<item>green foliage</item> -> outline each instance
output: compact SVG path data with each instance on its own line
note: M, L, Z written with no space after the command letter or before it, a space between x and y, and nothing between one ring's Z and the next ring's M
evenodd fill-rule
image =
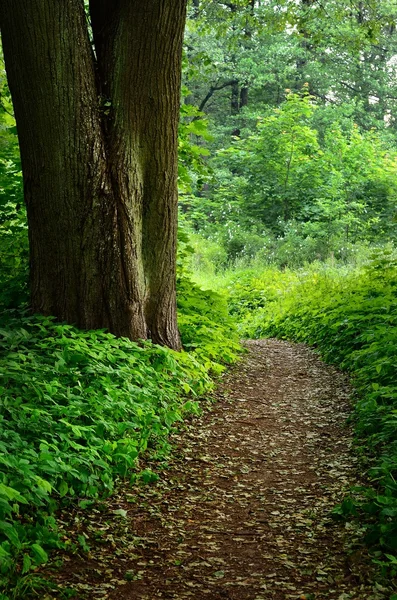
M309 203L319 176L315 158L319 151L319 146L316 131L308 127L308 120L312 115L314 107L308 94L290 94L282 107L275 109L267 116L258 119L256 131L245 139L236 139L233 145L218 152L218 161L228 174L223 188L217 188L216 193L222 196L226 193L227 197L221 199L227 201L229 197L241 198L241 212L257 222L276 228L278 220L286 221L296 215L304 200Z
M234 80L240 93L242 87L248 90L248 102L251 109L262 111L265 106L277 107L285 89L300 90L305 82L309 83L311 93L325 106L341 107L344 113L348 105L354 121L367 130L374 126L381 130L385 129L385 114L391 127L395 129L396 77L396 64L393 60L396 44L396 6L392 0L360 2L356 1L331 0L325 3L279 1L218 3L202 0L192 6L185 36L189 63L186 74L195 104L200 105L211 88L217 89L204 107L218 128L227 122L229 132L246 124L245 105L239 104L237 114L231 115L230 87L221 84Z
M188 197L193 188L200 188L209 177L209 170L204 159L209 155L209 151L203 144L204 140L210 141L211 137L208 131L208 122L203 113L198 110L198 108L186 102L181 104L178 146L179 161L178 168L178 182L181 195ZM189 90L185 87L182 91L184 97L187 98L189 94Z
M208 370L219 373L224 369L223 364L230 364L235 361L240 348L238 341L236 327L228 312L227 302L225 296L209 290L201 290L192 280L184 279L178 285L178 306L180 310L179 325L183 343L185 349L193 353Z
M210 272L212 274L225 267L228 259L226 249L220 244L213 240L204 238L197 234L191 233L189 236L193 252L190 257L189 266L195 274L200 271Z
M342 117L340 112L330 108L322 109L305 88L299 94L290 92L280 106L256 117L255 132L248 130L231 140L210 159L213 175L209 189L181 201L184 224L222 249L224 255L221 261L216 257L218 268L250 262L255 258L265 264L298 267L318 259L325 260L332 256L339 260L349 260L360 247L387 242L394 239L397 229L397 186L395 174L397 154L375 130L362 133L349 116Z
M397 475L397 393L395 363L397 351L397 260L391 249L374 255L371 261L359 269L328 267L319 263L298 272L268 270L257 276L247 273L245 277L239 276L231 287L231 310L242 318L245 335L259 337L279 337L308 343L318 348L326 360L351 372L358 395L354 416L356 425L357 447L373 487L365 491L365 498L356 502L353 507L347 501L340 507L341 514L359 514L367 521L367 542L383 550L385 558L379 559L383 566L389 564L396 573L395 558L397 551L397 487L396 483Z
M209 185L192 184L192 193L182 203L186 225L221 247L227 256L223 266L249 261L258 252L266 264L301 266L306 262L331 256L347 260L354 244L385 243L396 235L396 180L395 175L396 115L396 8L394 2L342 2L334 0L326 3L284 2L249 3L241 1L223 4L201 0L192 4L186 31L185 81L190 90L189 103L198 105L208 118L208 127L214 138L206 144L211 153L205 162L214 173Z
M321 140L313 122L316 106L308 93L290 94L282 105L257 121L256 131L246 138L237 139L228 147L218 152L215 160L216 178L213 191L214 197L209 209L220 225L230 230L232 222L248 231L253 229L267 228L280 237L286 236L291 227L297 227L302 239L316 240L318 246L330 251L340 244L365 240L388 239L395 234L396 195L395 170L396 158L374 131L364 134L354 124L344 132L338 122L328 123Z
M13 585L23 586L21 577L30 577L29 571L48 559L48 551L61 545L53 513L59 505L79 502L83 507L88 499L110 494L118 478L138 479L147 484L158 477L147 469L139 474L139 458L144 452L160 458L168 451L167 436L174 423L199 410L197 399L213 387L209 373L221 373L224 364L236 360L239 349L237 335L230 320L225 300L213 292L204 292L187 278L183 264L190 250L186 236L181 233L180 250L179 304L182 339L186 351L180 353L145 342L138 344L115 337L103 331L80 331L71 326L57 323L52 319L12 310L3 311L0 322L0 590L6 593Z
M195 252L186 234L180 229L179 234L179 257L177 287L178 292L177 296L178 302L179 317L178 322L184 348L195 355L207 370L219 373L223 370L223 363L229 364L235 361L240 348L235 324L230 316L225 295L209 290L203 290L191 279L188 268L191 255Z
M150 447L160 451L170 427L188 411L197 410L195 401L183 399L190 394L193 399L211 386L206 370L192 355L180 354L146 343L141 346L100 331L81 332L70 326L58 324L48 318L7 313L3 315L0 331L1 384L0 389L1 404L0 423L1 432L0 479L0 551L2 558L2 576L6 576L18 560L19 569L27 573L31 566L47 560L46 549L59 545L52 513L57 503L108 494L112 491L116 477L125 477L138 467L138 456Z
M28 261L28 240L26 216L21 193L22 183L21 172L15 163L11 161L3 161L0 157L0 308L11 307L17 307L27 299Z
M12 107L7 86L0 62L0 95L1 99L0 110L0 309L9 306L17 306L26 299L27 287L28 245L26 217L23 200L22 177L20 165L19 150L14 119L12 115Z

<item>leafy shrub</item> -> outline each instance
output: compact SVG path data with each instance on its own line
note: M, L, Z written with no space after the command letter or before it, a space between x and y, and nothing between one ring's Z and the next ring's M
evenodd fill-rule
M230 313L236 316L240 323L240 327L244 328L245 320L256 314L256 311L267 306L269 302L277 301L280 295L284 293L289 286L297 280L297 275L292 271L286 271L282 272L270 267L257 273L250 269L236 272L235 276L230 279L226 288L228 293Z
M240 350L236 327L228 312L226 298L215 292L201 289L189 279L185 279L179 283L178 304L180 310L179 323L184 348L189 351L210 371L219 374L224 368L222 363L231 363L235 361Z
M214 174L209 197L196 205L196 215L202 213L199 220L192 213L192 222L202 229L206 224L202 216L207 215L207 223L229 226L233 223L248 231L254 226L260 230L266 227L277 236L284 237L286 225L297 223L302 226L303 236L326 246L338 238L340 244L369 240L389 240L394 238L396 225L395 218L395 154L376 130L362 131L351 120L350 125L334 113L319 130L316 116L319 106L305 85L301 93L288 93L285 101L275 108L266 111L257 118L256 127L249 132L233 138L217 151L211 162Z
M218 293L211 290L204 290L191 279L189 268L194 249L190 244L190 239L184 231L180 230L178 236L179 245L178 254L178 276L177 280L178 322L184 348L195 355L205 368L215 373L220 373L223 369L222 363L231 363L235 361L241 348L238 340L237 329L233 320L230 315L225 294Z

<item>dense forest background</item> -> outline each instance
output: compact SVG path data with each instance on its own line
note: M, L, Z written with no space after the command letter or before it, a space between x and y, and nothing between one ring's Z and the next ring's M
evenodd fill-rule
M396 58L395 5L384 3L307 2L297 3L212 3L192 9L186 32L184 119L188 131L197 135L196 155L206 156L190 187L186 186L181 196L182 223L213 242L211 260L223 266L238 259L259 256L267 263L290 266L328 257L346 259L371 244L384 244L393 239L395 226ZM198 106L202 114L193 111ZM191 158L191 166L198 164Z
M0 342L3 380L0 384L1 405L0 520L1 598L28 597L30 571L46 561L50 549L62 547L53 514L57 507L80 503L83 509L94 498L111 493L120 478L156 479L152 471L139 472L139 457L147 452L157 459L168 453L167 436L174 422L199 411L197 399L213 387L212 378L237 359L240 349L238 338L274 336L311 343L330 361L351 372L358 393L355 414L357 451L369 485L350 497L335 511L340 518L358 519L382 575L397 573L397 469L395 356L397 351L396 316L397 259L394 244L397 228L397 6L392 0L300 0L236 0L232 2L193 0L189 8L185 37L179 149L180 227L178 257L178 293L179 323L184 351L179 353L145 342L143 346L101 331L82 332L48 317L33 316L28 309L28 240L17 132L3 61L0 65ZM84 539L72 543L84 551Z

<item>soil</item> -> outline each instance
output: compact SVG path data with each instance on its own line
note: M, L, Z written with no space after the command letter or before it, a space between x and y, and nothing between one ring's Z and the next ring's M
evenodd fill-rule
M352 486L358 484L351 428L346 424L351 408L351 391L345 376L322 362L313 351L304 346L276 340L247 341L248 354L224 378L211 409L173 436L173 456L157 484L125 489L91 512L72 515L73 526L91 548L88 555L63 555L63 568L54 575L61 586L75 589L77 598L120 600L190 599L201 600L377 600L390 598L390 590L373 581L373 570L356 524L334 519L331 511ZM65 519L65 536L71 522Z

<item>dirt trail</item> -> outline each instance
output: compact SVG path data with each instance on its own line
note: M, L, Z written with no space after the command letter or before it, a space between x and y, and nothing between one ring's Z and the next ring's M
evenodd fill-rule
M356 543L354 526L330 519L330 510L343 496L345 490L355 483L354 458L351 453L351 432L345 424L349 411L349 389L345 377L319 360L307 347L274 340L248 341L249 354L224 380L214 410L193 421L193 427L173 438L177 448L169 469L164 472L158 485L114 499L110 510L126 511L127 516L112 517L116 525L109 523L109 515L98 512L97 519L84 529L90 537L101 532L103 545L92 548L92 558L80 561L73 559L63 575L80 590L81 597L121 600L189 599L200 600L297 600L301 599L370 600L388 598L386 591L371 584L371 569L363 549Z

